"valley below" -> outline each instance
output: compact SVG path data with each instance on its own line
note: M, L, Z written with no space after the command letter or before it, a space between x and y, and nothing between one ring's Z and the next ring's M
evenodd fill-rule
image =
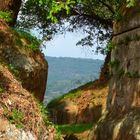
M48 78L47 87L45 95L44 103L47 104L53 99L58 97L66 93L71 90L76 88L87 83L91 81L93 81L99 77L101 66L102 66L104 61L102 60L87 59L81 58L77 58L59 57L49 57L47 56L46 58L48 62L49 67L48 70Z

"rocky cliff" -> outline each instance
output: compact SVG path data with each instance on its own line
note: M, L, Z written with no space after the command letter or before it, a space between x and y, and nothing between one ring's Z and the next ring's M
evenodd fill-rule
M0 21L0 61L8 65L9 67L14 73L20 79L22 83L22 86L30 92L34 94L36 98L40 101L43 101L46 87L47 78L48 66L46 61L43 55L36 47L35 49L31 41L34 41L27 33L27 36L24 32L22 33L18 33L12 29L7 26L4 22ZM29 36L29 40L27 37Z
M43 108L38 102L37 100L42 101L44 96L46 84L47 74L47 63L38 48L34 47L32 41L34 42L34 38L27 35L23 35L8 26L4 21L0 20L0 139L3 140L53 140L55 136L55 129L50 127L48 129L48 121L47 117L46 112ZM29 40L27 36L31 38Z
M121 11L122 17L122 21L115 23L113 28L114 32L114 36L112 41L114 48L111 55L111 67L112 79L111 77L109 92L107 102L107 106L106 113L104 114L91 133L90 140L140 140L140 52L139 54L140 46L140 10L140 5L139 1L134 8L130 8L122 7Z
M111 61L109 61L111 78L109 84L109 90L107 97L107 102L104 108L106 108L101 115L99 115L97 121L94 120L96 115L89 113L90 111L94 113L94 110L90 110L89 107L94 100L90 101L91 94L88 92L82 92L85 94L80 94L76 97L72 98L69 96L65 96L55 103L57 103L57 107L54 107L52 111L54 116L57 118L59 113L59 119L53 120L60 124L65 123L81 123L91 121L95 121L96 123L93 128L89 136L89 140L140 140L140 52L139 54L140 46L140 2L138 2L136 6L131 8L127 8L124 5L120 10L122 18L119 22L114 23L113 32L114 30L114 35L112 39L112 44ZM97 91L94 86L92 89L92 96L98 103L98 97L101 97L103 94L93 94L98 92ZM95 114L98 114L98 110L97 109ZM98 90L102 91L102 87ZM96 104L95 106L91 108L96 108ZM71 108L73 109L71 112Z
M37 103L36 103L34 98L27 90L23 89L21 84L19 83L8 69L6 65L2 64L0 64L0 123L2 124L0 128L0 139L5 140L5 139L10 140L8 139L15 140L24 140L28 139L35 140L39 138L42 139L46 140L48 136L48 132L43 120ZM40 129L41 129L43 133L40 133Z

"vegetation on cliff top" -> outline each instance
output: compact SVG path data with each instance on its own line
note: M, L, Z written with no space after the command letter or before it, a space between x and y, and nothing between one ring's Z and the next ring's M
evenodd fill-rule
M98 80L94 80L96 81L92 81L85 84L77 88L72 90L65 94L54 99L48 103L47 107L49 108L57 106L60 102L61 104L61 101L65 100L70 99L70 100L75 99L79 97L83 94L83 92L89 89L90 90L93 92L92 90L100 89L106 87L107 83L103 82L103 83Z
M93 85L93 82L89 82L89 83L83 85L77 88L72 90L65 94L54 99L48 103L47 107L49 108L57 106L61 101L67 99L71 99L76 98L81 95L81 90L88 87Z

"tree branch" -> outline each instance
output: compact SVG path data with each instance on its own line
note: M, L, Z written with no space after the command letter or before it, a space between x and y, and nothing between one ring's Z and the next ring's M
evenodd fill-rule
M112 6L109 5L101 0L98 1L104 5L104 6L108 8L108 9L112 14L116 14L115 13Z
M87 19L89 19L91 21L98 21L99 22L103 25L105 25L112 28L113 26L113 24L112 19L105 19L99 16L94 13L93 13L90 15L84 13L80 13L77 11L73 9L73 11L71 11L71 15L76 16L82 16Z

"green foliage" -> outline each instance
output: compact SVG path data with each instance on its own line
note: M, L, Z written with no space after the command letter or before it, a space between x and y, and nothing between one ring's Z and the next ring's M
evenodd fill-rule
M58 20L56 16L55 15L60 12L63 11L65 11L67 15L69 15L71 10L74 6L76 2L75 0L66 0L65 2L61 1L58 2L58 1L53 0L53 3L52 3L48 18L48 19L52 19L50 20L56 23L57 21L58 23Z
M44 121L46 125L46 126L51 125L53 124L48 120L48 115L49 115L48 111L46 107L43 103L38 103L39 108Z
M140 76L138 71L133 71L135 72L127 72L126 75L128 75L129 78L139 78Z
M115 11L114 17L114 21L117 21L118 22L122 20L123 18L120 12L121 11Z
M64 99L70 98L71 99L75 98L81 94L81 92L80 91L76 89L77 90L73 90L68 93L58 97L54 99L50 102L48 103L47 107L50 108L58 104L60 104L58 103Z
M0 94L4 92L5 90L0 84Z
M39 47L41 44L41 40L37 39L34 35L33 37L30 33L20 30L16 29L13 29L17 31L15 32L18 32L19 36L22 38L26 39L28 41L29 45L26 46L35 52L39 51L40 50ZM22 43L19 39L19 41L16 42L20 44Z
M61 125L57 125L58 130L63 134L68 134L81 133L85 131L90 130L93 126L93 124L91 123L89 124L71 124Z
M13 64L9 64L8 67L9 70L17 77L19 75L19 71L17 70Z
M41 33L45 36L50 36L50 39L54 34L59 33L63 33L67 31L73 32L74 30L81 29L88 34L86 38L77 43L78 45L89 46L87 45L93 46L96 42L95 43L96 37L101 41L97 44L103 46L103 45L99 43L102 42L107 39L110 38L112 25L113 13L112 1L110 0L109 1L109 8L104 5L102 1L92 0L94 1L82 0L68 0L64 1L50 0L26 0L25 4L21 10L22 14L20 15L21 19L19 25L20 25L24 28L30 29L31 28L35 27L40 29ZM66 28L66 22L67 22L71 23ZM100 34L95 33L95 30L101 32L97 32ZM104 1L107 3L108 5L108 1ZM98 17L95 20L94 17Z
M54 127L56 131L55 135L54 140L62 140L62 135L60 131L57 129L59 128L54 125Z
M117 59L115 59L111 61L110 60L109 65L111 68L115 68L113 67L118 68L120 64L120 61Z
M11 110L13 111L8 111L8 109L5 109L4 112L5 117L13 124L16 124L14 125L18 128L23 128L24 127L23 123L24 119L24 113L21 112L16 109Z
M50 39L51 37L57 33L64 33L68 31L72 32L78 29L81 29L88 34L87 35L86 37L81 39L77 44L77 45L88 46L92 46L96 43L97 48L92 50L96 50L99 52L104 53L104 49L103 47L106 42L105 41L109 40L111 37L112 33L113 21L119 21L123 18L121 14L120 9L122 5L127 5L127 7L130 7L135 6L136 0L82 0L64 0L66 1L60 0L27 0L24 4L21 10L19 25L20 26L27 29L37 28L40 29L41 33L43 33L43 36L49 36ZM34 48L34 44L28 47ZM66 27L65 23L69 23L70 24Z
M70 91L67 95L66 93L63 97L63 99L68 99L66 98L72 99L77 97L80 96L81 92L80 90L74 90Z
M128 36L127 35L124 39L124 44L127 45L128 45L131 40L132 39Z
M111 52L116 46L111 42L113 41L109 41L107 45L106 50L107 52Z
M119 78L121 78L125 73L126 72L122 69L121 68L118 72Z
M140 36L138 34L134 34L131 36L125 36L124 39L119 41L118 45L124 45L122 44L127 45L130 43L128 42L135 41L139 41L140 40Z
M136 5L136 0L127 0L127 6L128 8L133 7Z
M33 43L29 45L26 46L35 52L38 52L39 51L39 47L35 44Z
M8 22L12 21L11 14L12 13L8 11L6 12L0 11L0 19L2 19L6 21L7 22Z

